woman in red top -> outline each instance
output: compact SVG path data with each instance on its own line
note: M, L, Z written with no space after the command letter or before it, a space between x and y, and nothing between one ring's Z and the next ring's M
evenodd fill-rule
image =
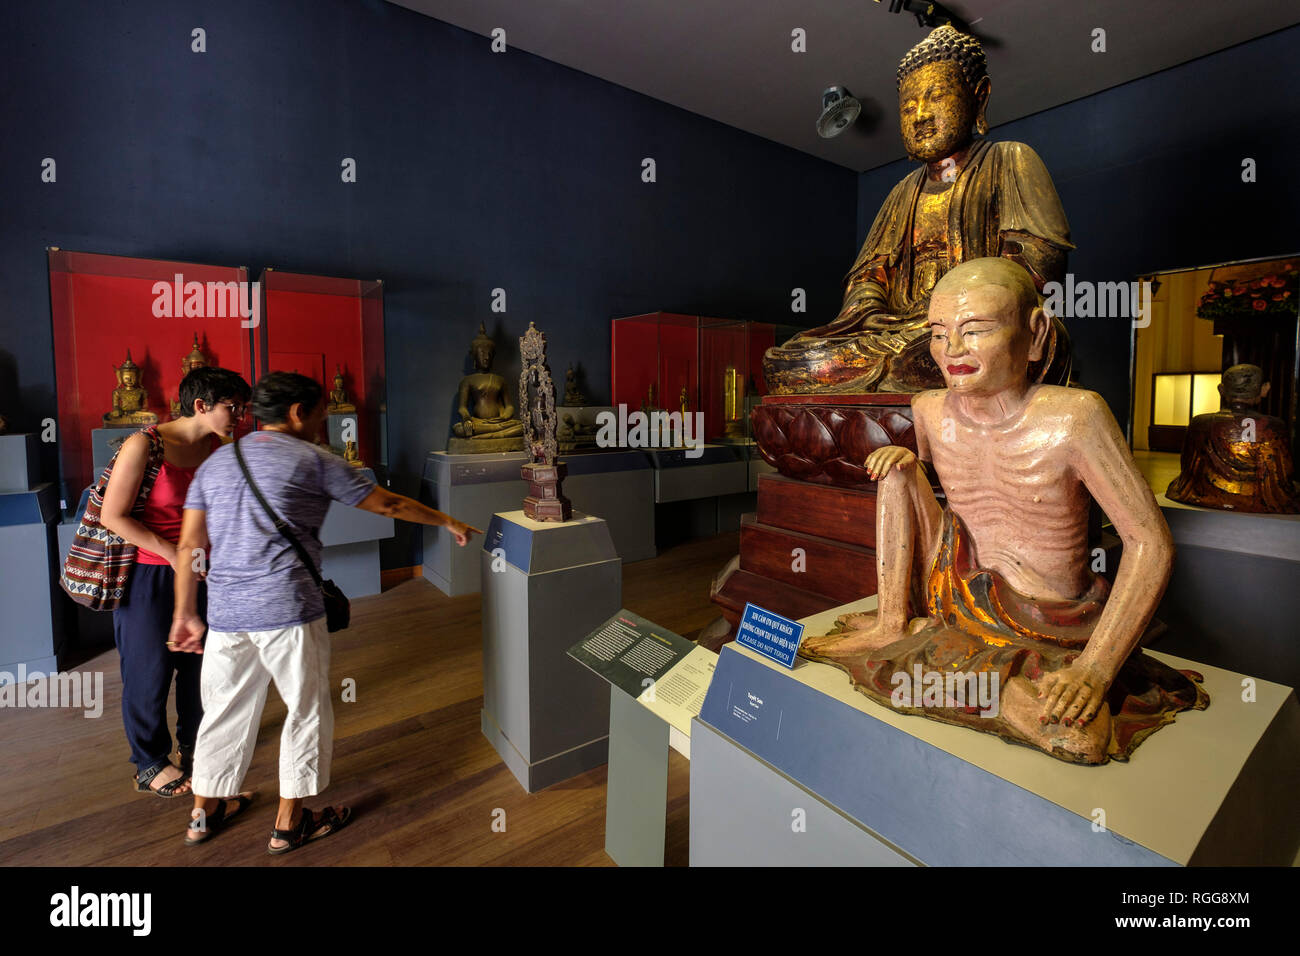
M243 417L252 389L240 375L225 369L204 367L188 372L180 386L181 418L130 435L119 450L103 499L101 518L103 526L138 547L136 563L120 606L114 612L114 632L121 663L123 721L136 771L136 790L170 798L188 793L194 742L202 716L200 689L201 656L174 652L167 644L174 606L174 570L179 561L193 558L177 553L183 506L193 473ZM147 499L138 510L135 506L148 465L151 429L163 441L164 461ZM170 760L172 741L167 724L167 700L174 673L176 682L177 738L181 767L177 768ZM200 615L206 615L201 594Z

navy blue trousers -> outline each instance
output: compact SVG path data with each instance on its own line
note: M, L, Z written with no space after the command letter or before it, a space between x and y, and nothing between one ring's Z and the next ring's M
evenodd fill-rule
M121 663L123 723L137 775L168 762L172 747L167 718L167 699L175 678L177 719L176 739L182 751L192 752L203 713L200 690L201 654L173 652L166 646L174 610L174 571L167 565L135 564L124 600L114 612L114 635ZM198 599L199 614L206 619L206 586L200 581Z

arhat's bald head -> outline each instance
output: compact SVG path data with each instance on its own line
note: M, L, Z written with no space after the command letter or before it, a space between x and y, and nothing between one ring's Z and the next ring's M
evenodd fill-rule
M943 275L933 289L932 295L957 294L962 290L987 285L995 285L1008 290L1016 298L1018 314L1024 322L1038 305L1038 295L1031 276L1023 267L1009 259L1001 257L985 257L959 263Z

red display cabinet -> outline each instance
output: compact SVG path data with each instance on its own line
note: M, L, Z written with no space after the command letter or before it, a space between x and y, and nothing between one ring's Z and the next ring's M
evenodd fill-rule
M778 327L771 324L658 312L612 320L612 402L636 410L648 404L671 411L680 410L684 388L689 411L704 411L706 441L746 441L748 423L747 402L753 394L763 394L762 356L777 341Z
M48 249L52 333L54 345L60 464L67 506L72 507L108 451L100 446L118 430L104 428L103 416L112 410L114 388L118 386L116 369L126 361L128 349L147 397L145 406L163 423L172 417L171 403L177 399L183 361L193 349L196 337L208 364L238 372L252 383L254 372L250 311L254 305L245 268ZM252 426L248 418L238 427L241 434ZM119 430L126 435L136 424Z
M328 394L336 373L341 373L348 401L356 407L358 453L365 466L386 467L386 409L383 292L383 281L307 275L268 268L261 273L262 321L257 331L260 372L296 371L317 380ZM341 452L337 423L331 422L330 442Z

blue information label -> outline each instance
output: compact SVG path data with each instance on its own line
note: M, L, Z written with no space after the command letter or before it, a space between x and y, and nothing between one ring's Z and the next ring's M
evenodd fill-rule
M797 651L804 632L804 626L777 614L747 603L737 633L737 642L768 657L789 668L793 667Z

